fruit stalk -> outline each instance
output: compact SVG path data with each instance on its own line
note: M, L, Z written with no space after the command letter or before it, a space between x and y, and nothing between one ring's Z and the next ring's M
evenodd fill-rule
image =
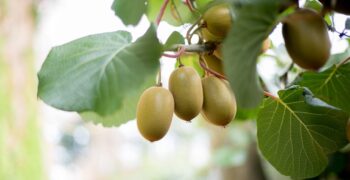
M169 2L169 0L164 0L163 4L162 5L159 13L156 20L156 24L159 25L162 18L166 9L167 5Z

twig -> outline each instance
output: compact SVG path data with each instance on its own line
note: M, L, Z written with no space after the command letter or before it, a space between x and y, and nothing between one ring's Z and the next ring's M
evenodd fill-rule
M186 52L208 52L212 51L216 48L215 44L211 43L207 43L205 44L196 44L188 45L178 44L174 45L168 49L164 50L167 51L169 51L178 52L179 48L183 47L184 48Z
M156 24L159 25L162 18L166 9L167 5L169 2L169 0L164 0L163 4L162 5L159 13L156 20Z
M178 49L178 51L174 54L169 54L163 53L163 56L171 58L177 58L181 56L185 51L186 53L186 50L184 46L180 46Z
M329 25L327 25L329 30L333 32L338 33L340 38L344 37L344 36L346 37L350 37L350 35L348 35L345 31L345 30L342 32L337 31L333 26Z

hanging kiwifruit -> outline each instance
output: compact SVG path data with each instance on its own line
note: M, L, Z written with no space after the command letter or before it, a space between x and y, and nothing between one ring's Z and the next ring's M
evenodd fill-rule
M323 19L319 14L312 10L308 9L298 9L293 13L286 17L283 21L283 25L282 30L285 43L288 52L294 62L301 67L306 69L317 70L325 64L328 59L330 55L330 51L331 45L326 25Z
M140 132L142 136L152 142L160 139L165 136L169 128L171 123L174 110L174 100L172 95L170 91L164 88L160 87L151 87L143 92L139 100L137 107L137 125Z
M228 83L214 76L209 76L202 79L204 98L203 108L201 113L205 119L214 124L220 126L225 126L231 122L234 118L236 113L236 102L235 97L233 93L230 88Z
M216 36L210 32L207 28L201 28L201 31L200 29L202 37L205 42L214 42L218 43L222 42L224 38L219 36Z
M183 66L173 71L170 77L169 82L169 89L173 95L175 103L175 114L180 118L187 121L191 120L199 114L202 108L203 102L203 91L202 87L201 78L194 68L190 67Z
M204 24L209 31L211 33L215 36L222 38L226 36L230 29L232 24L232 17L230 13L230 9L228 4L220 4L209 8L204 14L203 16Z

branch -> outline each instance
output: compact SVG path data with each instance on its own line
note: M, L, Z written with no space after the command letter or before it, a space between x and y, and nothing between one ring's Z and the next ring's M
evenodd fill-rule
M215 50L216 46L215 44L211 44L207 43L209 44L194 44L188 45L178 44L174 45L168 49L164 50L167 51L179 52L178 51L179 49L184 48L185 52L209 52Z

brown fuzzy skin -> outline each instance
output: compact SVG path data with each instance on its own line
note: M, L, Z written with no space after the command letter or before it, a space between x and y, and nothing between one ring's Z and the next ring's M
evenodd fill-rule
M169 89L173 95L175 103L175 114L180 118L184 120L189 121L196 117L200 112L202 108L203 102L203 92L201 78L194 68L190 67L183 66L173 71L169 79Z
M299 9L292 14L286 17L283 23L282 31L288 53L296 64L305 69L313 70L317 70L325 64L329 57L330 53L331 45L326 25L322 17L314 11L309 9Z
M223 62L222 60L217 57L213 54L207 54L203 55L203 58L209 68L222 75L224 75Z
M170 127L174 111L174 100L172 95L170 91L164 88L160 87L151 87L144 91L139 100L137 107L137 117L136 115L138 129L143 137L152 142L159 140L164 137Z
M218 78L214 76L209 76L202 79L204 98L203 108L201 113L205 119L215 125L221 126L225 126L229 124L234 118L236 114L237 109L236 102L234 95L225 81Z
M217 5L210 8L204 13L203 18L207 28L213 35L218 37L223 38L226 36L230 29L232 25L232 18L230 12L229 6L226 4L219 4L221 5Z
M334 0L334 4L332 4L332 0L320 0L320 1L324 6L327 10L333 10L339 13L346 14L346 15L350 15L350 1L348 0Z

